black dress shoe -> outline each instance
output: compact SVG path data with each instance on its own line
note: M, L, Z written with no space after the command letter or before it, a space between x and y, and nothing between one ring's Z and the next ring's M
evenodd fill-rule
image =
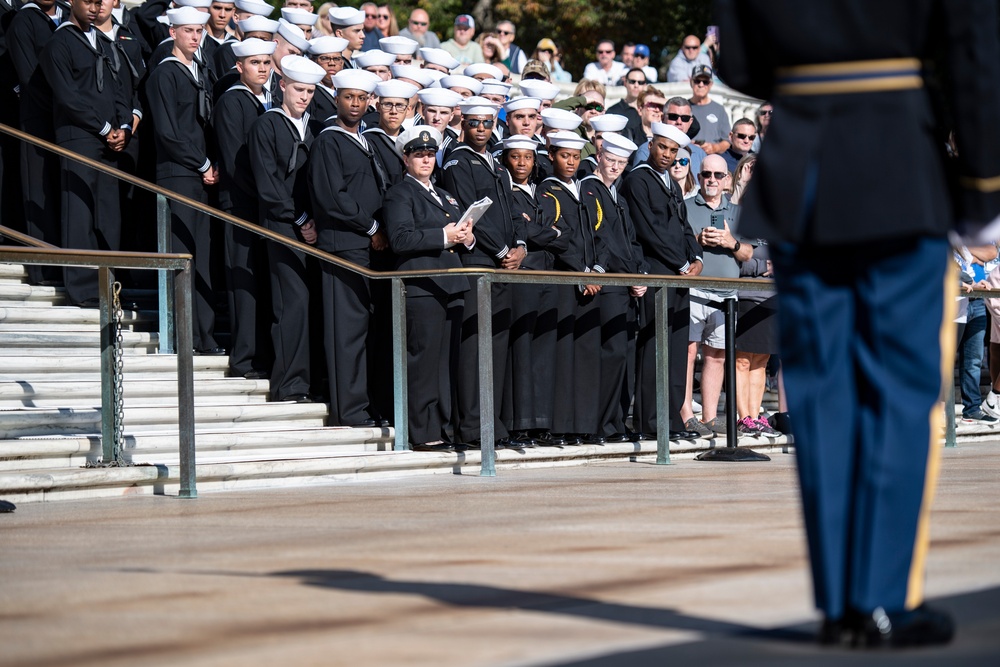
M527 432L522 431L520 432L515 432L508 440L508 446L516 448L528 448L537 446L536 440L529 436Z
M314 402L312 398L306 394L295 394L287 397L281 400L287 402L291 402L299 404L309 404Z
M75 305L82 308L94 308L99 307L100 303L99 297L90 297L74 304Z
M854 645L863 648L902 648L948 644L954 636L954 622L948 613L922 605L912 610L888 613L880 607L864 618L863 622L856 632Z
M221 347L211 347L213 348L197 349L195 350L195 354L199 356L224 356L226 353L225 349Z
M432 452L446 452L455 451L453 444L443 443L429 444L425 443L411 444L411 451Z
M668 436L669 440L693 439L697 439L701 436L696 432L692 431L681 430L683 431L670 431Z
M623 443L632 441L633 434L623 433L619 432L607 437L606 441L610 443Z
M546 432L535 439L539 446L565 446L567 443L566 439L560 434L555 434L548 432Z
M379 426L379 422L371 418L367 418L361 422L349 425L353 428L374 428Z
M259 370L250 370L242 375L243 379L253 380L263 380L269 378L269 374L267 371Z
M584 434L580 437L582 444L601 445L606 444L606 439L602 436L595 434L591 434Z

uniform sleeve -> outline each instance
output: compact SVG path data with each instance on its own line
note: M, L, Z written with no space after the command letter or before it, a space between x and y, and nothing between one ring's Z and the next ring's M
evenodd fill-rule
M182 125L182 115L177 113L178 77L182 75L172 63L165 63L156 69L147 81L147 95L149 102L149 112L153 119L154 132L158 138L157 151L164 151L165 155L157 155L160 160L166 159L194 171L205 172L211 167L211 160L205 155L194 149L196 144L190 138L191 129L200 129Z
M250 170L240 168L239 154L243 150L248 150L247 145L249 133L244 124L244 115L234 95L224 95L216 105L213 114L213 125L221 169L241 190L250 193L256 191L252 173L246 173Z
M579 230L570 225L566 224L566 219L562 214L562 204L555 194L545 189L540 189L536 195L544 224L553 227L559 231L558 243L550 244L546 249L553 253L566 268L573 271L583 272L589 268L579 250Z
M623 193L629 206L637 238L647 252L658 259L673 271L678 272L689 263L688 256L690 248L685 237L679 244L675 235L670 234L670 211L665 205L667 200L658 191L655 196L651 196L649 181L640 174L636 173L626 180ZM683 226L690 230L684 215ZM693 241L693 230L690 235Z
M648 273L650 268L645 259L642 247L636 238L635 229L628 203L623 197L621 203L624 217L623 222L627 242L630 246L632 254L632 266L629 267L630 272L637 273Z
M286 174L287 160L279 157L279 142L275 130L275 125L262 117L255 124L251 130L248 142L249 153L252 164L256 166L253 172L258 197L267 220L289 224L303 224L308 217L304 212L296 211L293 194L282 175Z
M463 156L451 158L444 166L443 171L442 187L453 195L458 201L463 212L477 200L471 161ZM489 211L483 215L473 228L477 246L481 250L492 257L500 259L506 256L510 249L506 240L502 238L495 226L490 224L490 211L499 203L494 203Z
M75 119L75 125L91 132L96 136L104 136L112 129L111 118L99 118L93 104L88 102L94 98L89 94L82 94L72 78L72 53L68 48L65 40L52 38L47 45L40 56L39 65L43 71L52 91L54 103L69 111L66 115Z
M38 56L39 48L38 39L40 35L32 23L27 20L30 10L25 10L25 15L19 17L15 13L15 20L8 29L5 36L7 41L8 51L12 60L20 85L24 86L28 83L38 64ZM22 88L22 96L24 92Z
M391 249L400 256L444 249L445 242L442 230L451 220L446 219L443 212L435 211L435 215L440 214L440 227L425 217L422 222L426 229L417 229L415 215L426 215L425 207L416 202L412 186L401 183L391 188L387 193L384 205L386 220L386 229Z
M343 170L343 161L337 141L323 133L314 142L311 149L309 165L309 188L314 212L321 215L321 219L329 221L335 220L345 227L360 234L371 235L377 231L377 223L373 222L374 211L366 210L351 192ZM359 160L363 157L359 154L352 159Z

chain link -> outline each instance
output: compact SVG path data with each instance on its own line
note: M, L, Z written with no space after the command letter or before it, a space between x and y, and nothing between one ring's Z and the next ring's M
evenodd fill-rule
M121 283L116 281L113 285L112 318L114 325L113 352L113 380L115 396L114 413L114 435L115 440L113 449L114 463L118 465L126 464L123 457L124 443L124 424L123 365L123 333L122 326L123 312L120 300Z

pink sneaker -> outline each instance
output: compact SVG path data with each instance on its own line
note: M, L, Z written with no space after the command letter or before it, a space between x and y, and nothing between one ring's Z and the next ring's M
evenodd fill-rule
M757 437L760 433L760 428L755 420L748 416L739 420L737 426L738 434L741 436Z
M755 421L761 436L770 437L777 437L782 435L782 433L773 428L767 420L759 416Z

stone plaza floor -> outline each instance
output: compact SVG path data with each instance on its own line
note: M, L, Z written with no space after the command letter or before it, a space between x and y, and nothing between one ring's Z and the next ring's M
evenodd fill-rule
M818 648L811 640L819 619L812 607L792 454L773 454L770 463L735 464L676 460L670 467L632 461L500 472L496 478L444 475L352 482L322 487L210 494L195 500L155 497L25 504L0 520L0 665L17 667L160 665L540 666L749 665L1000 665L1000 441L946 449L933 515L927 596L954 614L960 626L956 641L947 648L877 654Z

